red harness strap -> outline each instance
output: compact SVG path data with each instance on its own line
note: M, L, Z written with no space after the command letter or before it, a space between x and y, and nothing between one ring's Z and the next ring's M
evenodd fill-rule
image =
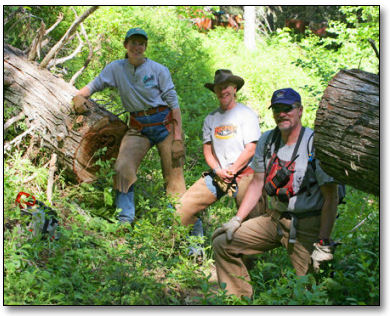
M236 176L237 181L241 180L242 177L246 175L253 174L254 172L254 170L249 166L247 166L242 172L241 171L237 177Z

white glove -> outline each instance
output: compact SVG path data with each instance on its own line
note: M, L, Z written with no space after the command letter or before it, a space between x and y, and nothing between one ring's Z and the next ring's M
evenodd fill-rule
M241 225L242 220L240 217L236 216L235 216L228 222L224 224L220 227L215 230L212 236L212 240L221 234L226 233L226 237L228 241L231 241L235 232Z
M311 256L313 264L313 269L314 267L315 272L319 272L321 262L325 261L329 261L333 259L333 251L334 247L332 242L330 245L323 245L319 242L313 243L314 249Z

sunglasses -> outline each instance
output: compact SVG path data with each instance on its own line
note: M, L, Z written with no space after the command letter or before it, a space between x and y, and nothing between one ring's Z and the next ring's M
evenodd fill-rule
M274 114L282 113L287 113L291 111L296 108L298 108L298 106L294 104L293 105L283 104L276 104L272 106L272 110Z

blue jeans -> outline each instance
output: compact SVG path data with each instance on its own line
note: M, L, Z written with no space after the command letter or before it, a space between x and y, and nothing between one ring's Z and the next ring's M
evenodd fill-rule
M121 211L118 216L118 218L120 222L127 222L131 223L134 219L135 215L134 191L134 185L132 185L127 193L125 193L118 191L116 193L116 208L121 209Z
M142 127L141 134L145 135L149 140L152 146L162 141L167 137L169 133L165 125L155 125L157 126ZM171 110L168 108L162 111L151 115L145 116L136 117L137 121L143 124L155 123L159 122L163 122Z

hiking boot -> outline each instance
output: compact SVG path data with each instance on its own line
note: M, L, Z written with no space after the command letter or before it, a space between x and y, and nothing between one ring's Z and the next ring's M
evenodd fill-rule
M201 264L203 261L205 257L205 253L203 247L202 247L199 245L195 246L190 246L189 249L188 256L193 257L195 261L199 264Z

